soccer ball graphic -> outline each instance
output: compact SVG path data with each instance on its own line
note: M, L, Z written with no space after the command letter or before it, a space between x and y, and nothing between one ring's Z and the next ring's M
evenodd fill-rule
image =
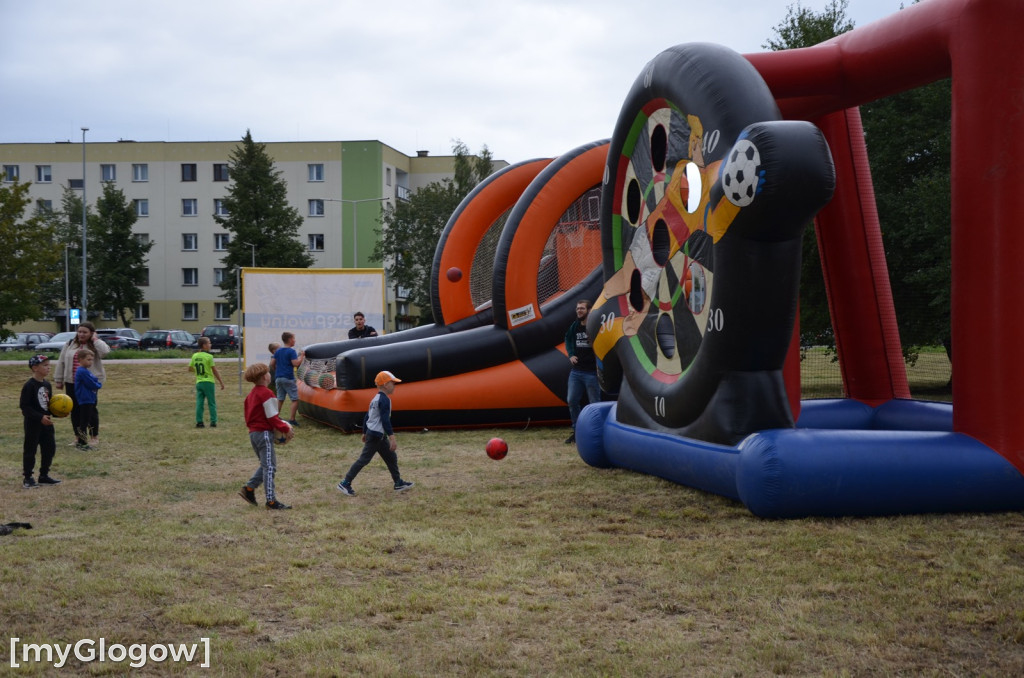
M756 194L760 177L757 170L760 165L760 155L756 146L749 139L741 139L734 146L722 171L722 185L726 198L735 205L743 208L751 204Z

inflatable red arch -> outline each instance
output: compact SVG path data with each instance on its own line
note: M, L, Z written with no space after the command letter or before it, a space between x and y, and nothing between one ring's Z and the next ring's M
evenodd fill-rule
M1024 249L1024 203L1018 196L1024 177L1024 61L1020 55L1020 29L1024 24L1024 5L1017 0L928 0L811 48L745 55L767 81L785 118L811 120L823 130L833 153L838 182L834 198L818 215L816 228L844 384L849 397L872 405L909 395L858 108L861 104L952 76L952 306L953 428L990 446L1024 472L1024 367L1017 358L1024 331L1024 314L1019 313L1019 300L1024 299L1024 267L1019 262Z
M687 344L668 341L672 334L649 320L672 311L657 288L658 306L643 281L623 292L618 224L648 227L638 252L652 251L643 270L671 280L672 270L658 259L656 210L626 217L651 194L636 192L637 201L612 198L601 209L606 285L594 350L625 378L618 402L586 407L576 424L579 455L592 466L629 468L740 500L758 516L873 515L932 512L1021 510L1024 504L1024 421L1017 412L1024 399L1024 375L1014 356L1024 322L1011 305L1024 296L1024 269L1016 260L1024 248L1020 226L1024 206L1014 197L1024 169L1014 162L1022 145L1024 67L1015 50L1024 7L1011 0L930 0L811 48L746 56L786 119L819 128L829 145L835 176L833 197L814 219L847 399L800 403L797 328L782 321L741 322L754 316L732 292L743 279L727 257L737 240L705 210L704 230L723 233L709 260L716 280L710 301L731 320ZM911 401L857 105L952 76L952 305L954 396L952 404ZM709 103L757 87L720 47L695 44L668 49L651 62L631 90L613 136L606 173L605 197L629 184L652 187L657 204L677 190L659 189L658 162L652 175L644 165L660 154L629 151L629 141L641 124L650 131L650 149L660 149L649 120L692 135L689 152L672 149L672 162L689 159L701 166L701 118ZM705 407L672 419L665 387L651 382L653 359L681 346L692 348L676 378L661 380L674 388L704 376L703 387L686 391L704 397ZM785 168L796 159L787 142L770 145L778 165L756 164L764 183L748 202L736 201L740 217L787 181ZM787 394L747 388L752 379L770 379L784 371ZM753 125L727 140L728 125L719 123L733 163L739 144L750 144ZM699 206L714 205L730 171L702 174L715 185ZM764 335L778 346L779 331L792 334L785 362L777 350L762 351ZM788 398L789 406L764 427L752 417ZM619 315L642 313L642 322L631 320L631 338ZM763 224L772 234L790 221L768 219ZM723 121L750 108L742 106L715 114ZM757 306L766 299L748 285L745 295ZM752 257L774 256L779 251L751 248ZM647 372L623 361L636 353ZM802 409L794 427L782 415ZM741 329L757 337L743 343ZM692 96L693 71L701 75ZM727 255L719 273L719 248Z

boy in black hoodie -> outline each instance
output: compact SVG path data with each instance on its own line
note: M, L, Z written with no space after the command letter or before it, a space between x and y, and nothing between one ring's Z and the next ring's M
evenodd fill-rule
M49 402L52 395L52 385L46 379L50 369L49 358L44 355L36 355L29 359L29 365L33 375L22 388L20 399L20 406L24 419L23 471L24 475L23 488L34 489L44 485L55 485L62 482L49 476L49 472L56 448L53 424L49 410ZM41 452L40 470L38 482L33 478L37 446Z

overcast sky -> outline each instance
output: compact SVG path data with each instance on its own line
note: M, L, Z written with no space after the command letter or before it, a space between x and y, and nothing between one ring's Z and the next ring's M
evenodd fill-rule
M744 53L761 51L796 0L672 0L646 3L629 0L393 0L108 0L104 2L0 0L0 142L82 141L80 127L88 127L87 141L235 141L249 129L258 142L377 139L404 153L450 154L454 139L461 139L474 153L486 144L496 158L512 162L555 155L611 135L623 98L645 64L665 48L688 42L714 42ZM849 0L847 15L859 27L899 11L902 0ZM802 6L820 13L828 0L802 0Z

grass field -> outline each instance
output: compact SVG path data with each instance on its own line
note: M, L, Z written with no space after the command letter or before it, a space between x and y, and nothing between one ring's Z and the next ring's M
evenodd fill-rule
M58 421L57 487L25 490L20 487L21 423L16 401L28 368L0 365L0 405L6 425L0 431L0 523L24 520L35 527L0 538L0 620L7 636L0 645L1 670L12 675L53 675L39 663L10 669L12 637L23 643L65 643L104 638L107 644L210 642L210 676L366 676L1019 676L1024 669L1024 514L938 515L864 519L760 520L735 502L632 472L592 469L581 461L561 429L398 433L402 474L417 487L396 495L381 461L375 460L355 481L358 497L344 497L333 487L360 450L359 439L307 422L279 453L278 493L294 510L273 513L244 503L235 493L257 464L244 428L235 367L224 366L227 389L218 393L222 421L217 429L194 429L191 378L183 364L135 365L108 363L108 385L100 392L101 444L95 452L76 451L67 420ZM124 675L127 664L73 661L64 674ZM184 675L198 666L149 663L131 675ZM511 452L503 462L487 459L483 444L496 434L509 441Z

